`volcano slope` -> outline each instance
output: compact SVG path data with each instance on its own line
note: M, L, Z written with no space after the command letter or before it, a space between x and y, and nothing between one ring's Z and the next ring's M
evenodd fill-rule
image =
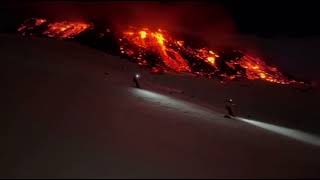
M202 79L182 74L153 75L129 62L71 42L65 42L47 39L25 38L12 35L1 35L0 43L2 88L1 99L1 144L0 177L5 178L156 178L263 178L286 178L319 177L320 147L316 144L307 143L274 133L241 121L223 118L223 105L225 97L232 97L239 105L239 114L244 117L250 115L253 119L305 130L320 127L314 122L319 119L316 113L311 111L314 104L309 100L319 97L317 92L301 93L287 86L273 85L263 82L236 82L228 84L221 84L212 80ZM142 75L141 82L143 89L133 88L132 77L137 71Z

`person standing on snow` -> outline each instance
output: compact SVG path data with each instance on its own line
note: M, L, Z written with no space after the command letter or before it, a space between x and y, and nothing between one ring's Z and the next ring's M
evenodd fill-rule
M140 75L139 74L135 74L133 78L133 82L135 83L136 88L140 88L140 85L138 79L139 81Z
M234 104L232 99L227 99L225 103L225 107L227 111L227 115L225 115L226 118L230 118L235 117L234 110L233 112L233 107L236 105Z

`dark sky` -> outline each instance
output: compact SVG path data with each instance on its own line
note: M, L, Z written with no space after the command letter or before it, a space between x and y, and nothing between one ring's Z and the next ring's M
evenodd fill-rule
M318 17L320 16L318 2L309 0L304 1L298 0L290 1L278 0L280 1L270 0L262 0L252 1L241 0L237 1L225 1L221 3L231 12L234 19L239 29L244 32L252 33L256 33L266 35L302 36L315 35L320 35L320 29L318 25Z
M320 35L320 29L318 26L318 18L320 15L316 1L306 0L308 1L294 1L258 0L254 1L248 0L216 0L211 2L207 1L157 1L153 4L161 4L161 6L174 7L177 9L171 8L171 12L176 11L180 13L179 22L180 24L183 20L184 25L195 26L201 26L202 28L206 28L206 24L214 24L219 18L219 23L226 21L222 30L226 29L230 29L230 23L232 20L232 29L241 33L254 34L266 37L291 36L311 36ZM13 24L21 16L32 15L36 12L34 9L26 8L29 4L36 4L42 1L28 1L28 3L16 2L5 3L0 7L1 13L2 28L8 24ZM173 21L175 15L161 11L163 9L155 7L155 13L161 13L165 20ZM181 10L181 4L190 4L186 10ZM60 16L71 12L63 11L59 11ZM126 8L129 8L135 1L130 1ZM50 12L50 5L47 10L43 10L42 13ZM81 3L88 3L95 4L90 1L81 1ZM138 4L151 3L144 1L139 1ZM79 3L76 1L66 1L69 3ZM104 1L97 1L97 4L104 2ZM82 9L91 9L84 6ZM121 4L127 4L123 0ZM222 14L223 18L216 14ZM141 11L146 11L149 9L147 8ZM112 1L106 1L110 4ZM127 13L130 17L133 15ZM195 10L191 10L193 6ZM103 10L100 14L104 14ZM94 8L91 7L92 12ZM222 6L223 11L220 10ZM217 4L219 7L217 10ZM100 7L101 12L102 7ZM179 12L181 11L183 15ZM126 18L121 19L125 20Z

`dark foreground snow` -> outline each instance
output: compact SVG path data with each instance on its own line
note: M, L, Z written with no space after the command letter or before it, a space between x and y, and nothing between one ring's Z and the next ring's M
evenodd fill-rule
M285 124L300 127L298 123L290 123L288 112L295 109L293 116L300 116L299 109L308 112L309 104L299 105L299 102L309 102L307 98L316 97L317 94L307 95L282 86L267 86L263 83L238 83L227 85L221 85L213 81L186 76L176 75L153 76L124 60L114 57L71 43L40 39L24 39L11 36L1 36L0 48L1 60L1 73L3 90L1 94L2 105L0 137L1 146L0 153L0 177L25 177L90 178L144 178L191 177L195 178L242 177L254 178L271 177L319 177L320 150L317 136L311 136L313 143L282 135L239 120L223 119L223 99L231 95L241 106L242 114L250 113L255 120L262 119L268 123ZM133 88L132 75L136 72L141 72L143 90ZM300 101L286 100L281 96L285 95L295 97ZM264 104L256 100L266 96L269 100ZM286 108L282 107L288 102L296 102ZM310 112L309 117L315 117L319 114ZM283 108L283 114L278 108ZM308 120L309 124L315 121Z

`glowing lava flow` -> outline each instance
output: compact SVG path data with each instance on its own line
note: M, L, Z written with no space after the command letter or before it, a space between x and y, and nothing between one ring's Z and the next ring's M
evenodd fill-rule
M23 33L25 36L25 33L26 31L30 31L35 29L35 27L38 27L47 22L47 20L46 19L36 18L32 18L27 20L18 28L18 31Z
M62 21L64 22L59 22L53 23L48 25L48 29L42 34L49 36L47 37L51 37L61 39L67 39L72 38L83 32L91 27L91 25L87 23L78 22L74 22Z
M191 72L191 71L188 64L181 56L178 52L171 48L167 45L168 41L167 37L165 35L161 30L155 31L151 31L147 28L143 28L140 30L136 30L138 29L131 28L131 30L127 31L124 32L121 40L124 39L145 50L149 50L159 54L165 65L172 70L179 72ZM127 50L128 51L123 51L123 53L127 53L129 56L131 51ZM133 51L136 49L132 49Z
M240 59L239 64L246 69L246 75L248 79L252 80L256 79L260 79L275 83L284 84L288 84L293 83L296 81L287 79L284 75L277 70L277 68L268 66L263 61L258 58L255 58L251 56L247 55L246 55Z
M110 27L106 27L106 30L102 32L96 29L93 24L82 22L72 22L68 21L56 22L49 22L45 19L39 19L33 18L25 21L17 30L24 35L32 35L44 36L59 39L68 39L77 37L81 34L91 30L86 36L87 40L92 38L95 42L92 44L99 44L98 48L108 52L123 56L141 65L150 68L152 72L158 73L166 71L187 72L210 78L216 78L220 80L229 80L245 78L252 80L262 80L274 83L283 84L303 83L304 82L294 80L287 77L276 68L268 65L261 59L236 50L231 51L227 50L220 51L207 48L208 47L195 48L183 40L174 39L168 32L160 29L154 30L147 28L130 27L126 30L118 32L111 32Z
M147 28L140 29L131 27L130 30L123 32L123 36L120 40L121 45L123 38L130 43L135 45L140 48L121 46L121 51L129 56L134 58L138 55L137 59L140 65L146 65L147 63L143 55L148 51L156 51L160 56L165 65L176 72L190 72L197 73L201 75L206 74L197 71L190 67L189 61L187 58L183 58L181 54L185 53L195 61L195 63L200 62L205 63L213 69L211 73L205 72L208 74L214 74L231 80L236 78L240 78L244 76L249 79L252 80L260 79L274 83L285 84L295 83L296 81L288 79L280 72L276 68L268 66L267 64L260 59L246 54L234 58L224 62L217 53L207 48L202 48L198 49L186 47L184 41L180 40L175 40L162 30L155 31L151 31ZM222 70L222 65L225 68Z

